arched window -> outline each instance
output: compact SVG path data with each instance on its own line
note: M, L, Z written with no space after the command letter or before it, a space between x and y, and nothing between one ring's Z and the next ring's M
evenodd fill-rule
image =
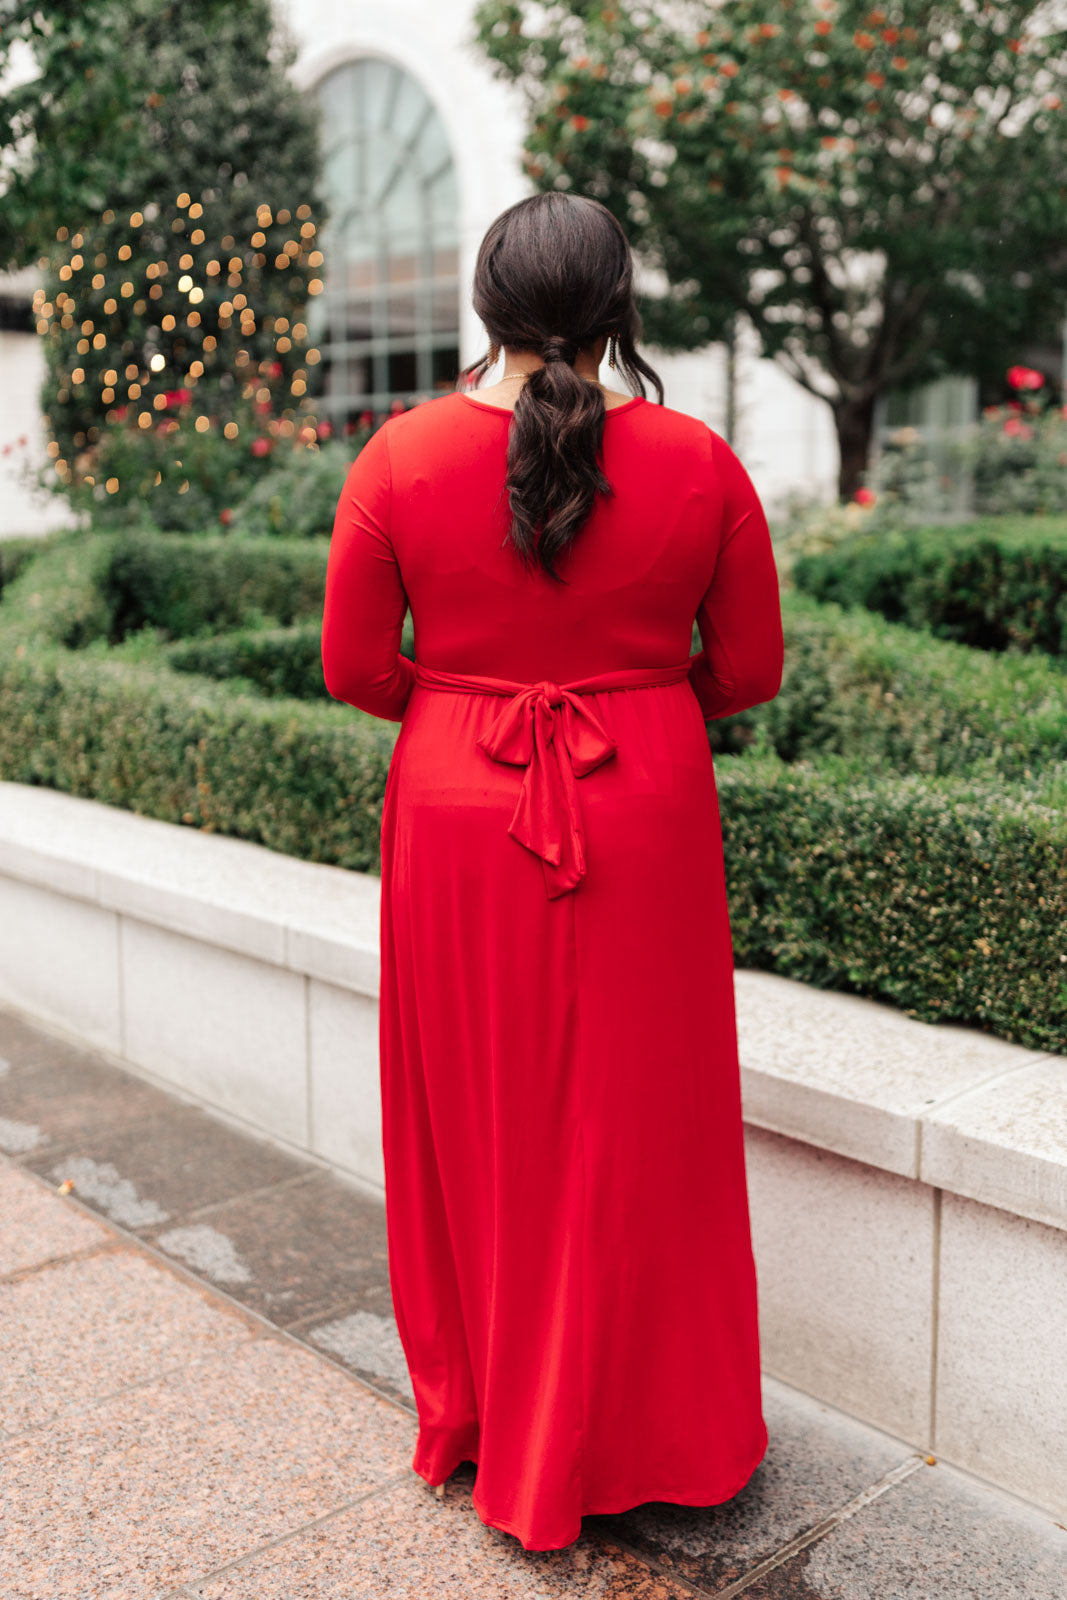
M322 351L323 387L318 410L339 430L368 410L381 417L399 402L406 407L454 385L459 365L458 202L454 166L447 136L436 110L416 81L394 62L366 56L331 71L315 87L321 107L325 186L332 210L320 240L325 259L324 290L309 307L309 334Z

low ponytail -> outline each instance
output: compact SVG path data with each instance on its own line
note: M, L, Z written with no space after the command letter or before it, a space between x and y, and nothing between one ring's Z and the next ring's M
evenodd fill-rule
M509 427L507 477L511 541L527 569L536 564L562 583L553 563L574 541L592 511L597 497L613 494L601 461L606 406L602 389L573 370L579 354L607 335L635 394L645 395L643 377L649 377L663 403L663 383L635 350L641 322L633 300L631 252L625 234L611 212L596 201L551 190L519 202L496 219L483 240L475 270L473 303L494 345L538 354L544 364L531 371L521 387ZM475 380L493 363L488 356L464 370L460 377Z

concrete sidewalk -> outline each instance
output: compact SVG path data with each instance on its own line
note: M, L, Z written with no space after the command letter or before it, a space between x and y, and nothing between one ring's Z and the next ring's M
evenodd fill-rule
M564 1552L525 1552L514 1537L482 1525L469 1500L475 1468L463 1465L440 1500L409 1467L415 1440L414 1406L391 1309L383 1207L312 1164L258 1141L95 1056L0 1012L0 1283L0 1594L4 1600L255 1600L499 1600L580 1596L635 1600L744 1595L751 1600L1060 1600L1067 1589L1067 1531L1040 1514L767 1377L764 1396L771 1448L748 1485L727 1505L700 1509L654 1504L584 1520L581 1540Z

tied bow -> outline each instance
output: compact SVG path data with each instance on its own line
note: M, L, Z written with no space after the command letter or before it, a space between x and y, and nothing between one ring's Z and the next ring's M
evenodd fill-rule
M509 835L541 858L547 896L553 900L575 888L586 874L585 838L576 780L588 774L616 753L617 743L582 696L544 680L509 698L489 729L476 740L480 749L497 761L526 767L515 811L508 828Z

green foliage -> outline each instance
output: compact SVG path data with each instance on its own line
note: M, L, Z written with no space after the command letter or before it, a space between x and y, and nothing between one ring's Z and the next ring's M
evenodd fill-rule
M18 572L0 594L0 622L5 649L20 657L54 643L77 650L109 632L110 614L100 589L109 553L108 541L85 536L79 531L69 531L38 540L35 558L21 562Z
M245 684L268 696L288 696L300 699L331 699L324 683L321 653L321 621L282 628L256 628L231 632L214 637L188 640L169 646L166 659L172 669L215 679L240 678ZM409 612L402 632L401 652L414 660L413 623Z
M322 257L316 238L325 214L320 175L318 111L287 75L296 48L275 35L271 0L248 0L226 7L204 0L179 7L164 0L139 0L123 40L115 132L92 157L99 203L84 202L64 218L39 261L47 271L34 305L48 369L41 403L56 446L53 487L89 486L99 502L112 494L135 500L142 490L144 459L136 457L127 482L113 469L130 455L126 428L166 426L180 409L183 423L222 432L239 472L247 472L249 451L308 424L318 351L309 350L303 307L321 285ZM52 152L37 151L35 172L70 157L68 136ZM187 460L197 449L185 436L174 441L174 459ZM53 90L46 71L35 91L43 102ZM222 465L204 459L201 473L213 480ZM134 127L125 89L137 85ZM42 45L45 69L56 65L51 46ZM173 493L171 476L164 472L163 495Z
M775 701L709 725L711 739L746 753L716 761L736 959L820 986L878 996L925 1020L966 1021L1038 1049L1067 1049L1067 704L1061 671L1041 655L986 655L788 590L782 597L787 643L785 680ZM0 778L82 794L162 819L246 838L303 858L378 872L381 808L397 727L330 701L321 682L320 629L326 540L67 534L41 542L0 596ZM1003 549L1025 545L1027 527L998 528ZM177 640L177 634L210 628L240 631ZM285 628L261 626L270 614L295 619ZM414 654L409 617L404 648Z
M26 536L0 540L0 592L17 577L20 571L41 552L41 541L39 537Z
M184 638L269 620L286 626L301 618L322 618L328 541L144 534L132 532L92 535L76 533L45 541L37 560L27 564L3 594L2 629L6 638L34 648L51 643L79 650L98 640L113 646L144 628L156 629L162 639Z
M973 1023L1021 1044L1058 1052L1067 1050L1067 769L1063 764L1031 790L971 779L875 776L861 781L826 757L817 767L786 765L773 756L745 756L717 767L734 952L739 965L762 968L817 986L880 997L920 1020Z
M83 464L93 472L83 479L70 478L66 492L74 508L88 514L94 529L135 528L196 533L219 527L219 516L227 507L240 502L269 469L270 461L253 455L247 445L259 432L250 426L244 442L226 440L218 426L199 432L190 406L174 407L165 421L145 429L129 418L104 426L94 450L86 453Z
M114 175L136 160L148 87L139 80L124 47L126 35L139 30L145 17L162 10L173 15L179 8L178 0L162 8L159 0L3 0L0 13L0 145L4 156L6 184L0 216L0 265L6 271L27 266L56 239L56 230L74 215L103 210ZM205 27L229 6L230 0L187 0L184 7L195 10ZM37 71L13 83L8 75L16 52L30 50Z
M148 625L175 640L269 619L282 625L323 613L328 541L271 539L268 543L244 538L130 534L115 535L97 583L109 620L108 638L113 643Z
M231 527L243 534L262 536L270 535L311 536L331 534L342 487L355 454L368 435L365 431L352 441L354 449L339 442L324 444L315 449L291 452L260 479L235 508Z
M983 650L1043 651L1054 656L1067 656L1067 517L1040 519L995 519L947 528L857 533L824 553L801 557L792 569L795 585L818 599L865 608L912 627Z
M1031 411L1024 407L990 406L977 423L959 435L930 444L913 429L896 430L866 479L875 499L869 509L867 525L870 529L918 526L954 517L957 497L955 483L969 483L969 498L974 515L1067 515L1067 418L1057 407Z
M694 348L725 336L738 310L753 322L765 353L834 409L843 456L842 495L850 495L866 462L873 398L890 386L915 384L958 371L995 379L1036 328L1059 324L1067 287L1067 192L1060 176L1067 168L1067 127L1057 86L1067 69L1067 33L1030 0L978 7L965 0L881 13L864 0L731 0L658 7L641 0L482 0L475 10L476 38L497 72L524 92L529 116L524 165L536 187L565 189L599 198L619 217L646 264L664 274L666 292L643 301L647 333L664 348Z
M835 756L862 781L873 772L970 776L1019 782L1040 777L1058 762L1067 762L1067 680L1061 667L1043 655L994 655L921 634L863 611L846 611L832 602L820 603L803 594L783 594L786 665L781 690L774 700L743 713L753 729L765 728L770 746L787 762Z
M288 854L365 871L378 871L381 803L396 730L348 707L267 700L234 688L52 648L18 659L0 654L0 693L6 709L0 724L0 777L8 781L38 783L158 818L249 839Z

